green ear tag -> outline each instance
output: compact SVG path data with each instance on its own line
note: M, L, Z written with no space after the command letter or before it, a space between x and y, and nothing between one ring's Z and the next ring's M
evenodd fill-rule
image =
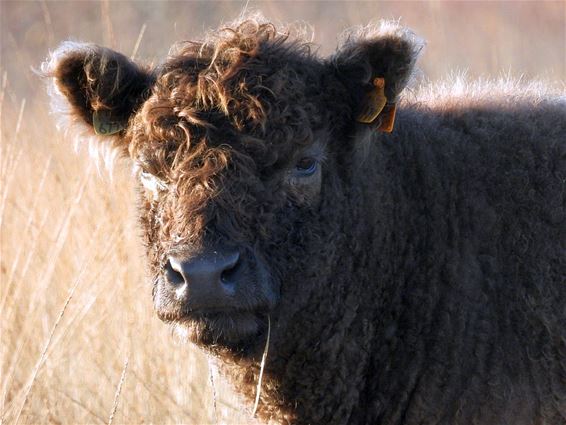
M117 121L113 120L109 111L103 110L93 111L93 126L96 134L99 135L106 136L111 135L117 133L126 128L126 122Z

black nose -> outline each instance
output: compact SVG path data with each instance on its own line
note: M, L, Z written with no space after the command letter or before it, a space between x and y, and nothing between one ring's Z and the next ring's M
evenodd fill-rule
M188 258L170 256L166 271L167 281L174 287L178 297L187 301L190 307L194 309L207 308L220 308L226 305L228 300L235 295L237 283L237 276L240 266L240 253L236 250L213 250Z

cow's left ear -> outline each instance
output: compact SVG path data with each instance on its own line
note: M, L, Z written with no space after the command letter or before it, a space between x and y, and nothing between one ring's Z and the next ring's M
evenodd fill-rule
M383 131L388 132L392 131L395 114L395 106L399 95L413 75L415 63L424 45L423 41L412 32L395 22L384 21L377 25L373 25L346 32L336 53L331 57L330 62L339 78L343 82L350 94L351 108L358 122L371 125Z
M93 44L69 42L64 42L51 54L49 59L42 65L42 72L49 80L49 89L53 110L62 119L58 122L66 130L79 124L81 128L100 142L112 140L114 145L120 147L120 140L128 124L129 119L143 101L144 93L151 87L153 80L151 72L141 67L125 56L113 50Z

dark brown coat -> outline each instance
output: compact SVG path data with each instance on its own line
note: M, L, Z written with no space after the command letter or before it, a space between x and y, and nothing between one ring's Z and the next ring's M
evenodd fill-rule
M541 85L511 82L471 84L464 81L424 87L399 97L410 78L423 43L410 32L390 23L351 32L331 58L320 58L304 42L277 31L272 25L252 18L212 34L205 41L184 43L157 69L144 69L116 52L90 44L63 44L44 67L64 116L84 129L83 134L131 158L140 176L140 215L147 248L156 309L161 318L184 330L188 338L219 358L228 377L248 400L253 401L269 316L273 327L258 412L261 419L294 424L563 424L566 420L566 232L564 186L566 179L566 99L563 93ZM180 303L166 281L171 253L190 259L209 249L236 245L245 264L245 288L237 288L228 310L198 310L189 299ZM384 77L387 102L399 104L395 129L392 134L375 132L375 125L357 123L375 77ZM113 136L95 136L91 128L94 111L106 110L124 129Z

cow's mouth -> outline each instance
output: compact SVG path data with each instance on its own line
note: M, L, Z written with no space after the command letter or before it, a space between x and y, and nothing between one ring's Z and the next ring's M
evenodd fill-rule
M267 268L257 259L257 255L245 255L239 250L219 248L215 250L205 250L196 255L179 254L175 252L169 256L167 262L161 268L161 272L156 277L153 291L154 307L160 319L173 325L177 332L187 340L204 347L229 347L238 349L252 346L259 336L267 329L268 313L276 307L279 297L278 288Z
M174 318L170 317L161 317L161 319L174 325L176 333L188 341L204 347L223 346L243 348L254 343L267 327L267 311L198 311L196 312L189 312L178 315Z

